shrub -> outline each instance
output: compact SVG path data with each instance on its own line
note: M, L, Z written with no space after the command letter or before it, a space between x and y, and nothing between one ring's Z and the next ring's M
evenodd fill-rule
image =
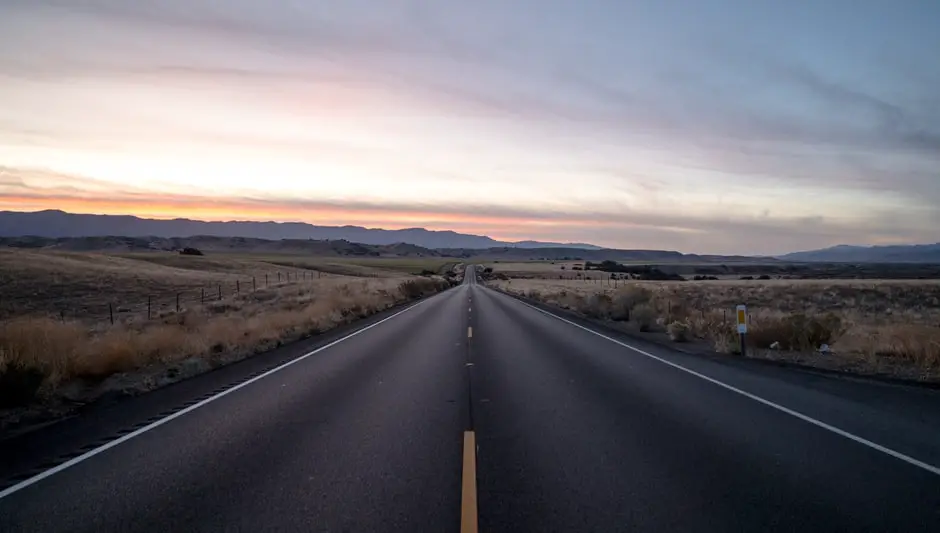
M633 273L634 279L649 281L686 281L684 277L678 274L671 272L667 273L657 268L647 267L642 267L640 272Z
M880 338L874 339L877 343L873 350L879 355L898 358L910 361L923 368L940 368L940 336L935 328L924 326L908 325L892 327L888 334L879 336Z
M675 321L667 326L667 331L671 340L674 342L687 342L689 339L691 327L688 323Z
M652 326L655 322L656 316L655 312L649 304L644 303L636 306L632 310L632 320L638 324L640 332L646 332L650 331Z
M613 320L622 321L629 321L631 318L631 314L637 306L647 304L652 300L653 294L649 289L635 285L629 285L618 290L613 297L612 302L610 315Z
M669 339L673 342L688 342L692 328L688 323L676 321L666 326L666 332L669 333Z
M587 317L594 318L605 319L610 317L612 305L612 299L607 295L603 293L592 293L587 299L584 304L582 311Z
M6 408L17 407L29 404L34 400L45 376L42 370L34 366L27 366L19 364L6 364L0 371L0 408Z
M442 280L425 278L410 280L403 282L399 285L399 290L406 299L415 299L441 291L448 287L450 284Z
M797 313L777 318L764 318L749 327L748 336L748 344L758 348L767 349L775 342L779 342L782 349L798 351L813 351L817 349L823 344L833 344L844 332L842 321L838 316L830 313L825 315L811 316L801 313Z
M0 369L15 367L19 369L11 371L18 375L21 370L32 368L37 369L44 377L43 386L55 387L61 380L69 375L71 362L78 348L87 337L87 332L75 322L65 322L42 317L20 317L0 322Z
M198 249L191 247L186 247L179 251L180 255L200 256L204 255L202 251Z
M715 351L719 353L740 354L740 338L736 331L733 331L729 328L724 328L719 330L714 331L711 335L714 345Z

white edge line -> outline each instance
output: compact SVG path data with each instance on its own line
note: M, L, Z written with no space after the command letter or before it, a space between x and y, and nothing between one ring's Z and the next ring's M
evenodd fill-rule
M517 298L512 298L520 303L544 314L569 324L652 359L697 377L772 408L829 431L932 473L940 476L940 468L929 464L851 433L748 392L662 358L566 319L527 303Z
M74 466L110 449L174 420L238 390L310 357L316 354L364 332L426 303L427 298L374 323L357 330L347 335L280 365L274 368L205 399L105 444L0 491L0 500L56 474Z

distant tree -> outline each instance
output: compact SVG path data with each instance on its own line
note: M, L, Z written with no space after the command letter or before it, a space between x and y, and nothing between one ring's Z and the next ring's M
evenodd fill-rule
M185 247L179 251L180 255L203 256L203 252L198 249L191 247Z

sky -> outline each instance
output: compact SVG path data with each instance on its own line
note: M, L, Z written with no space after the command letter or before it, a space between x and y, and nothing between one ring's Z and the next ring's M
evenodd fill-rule
M530 239L700 253L773 254L842 244L896 244L940 241L940 5L937 1L615 0L161 0L0 0L0 210L60 209L72 212L224 220L274 220L389 228L422 227L482 234L505 240Z

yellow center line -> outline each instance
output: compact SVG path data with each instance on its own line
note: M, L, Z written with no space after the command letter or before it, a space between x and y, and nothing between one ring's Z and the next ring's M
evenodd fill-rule
M478 533L478 520L476 474L476 456L475 433L467 430L464 434L462 486L461 519L461 533Z

